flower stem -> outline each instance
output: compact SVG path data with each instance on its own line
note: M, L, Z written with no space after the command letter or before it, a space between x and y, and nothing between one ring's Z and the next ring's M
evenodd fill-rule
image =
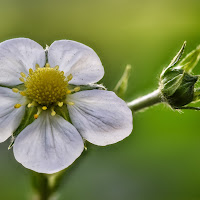
M154 91L153 92L141 97L136 99L132 101L127 103L128 107L134 112L140 111L144 109L159 103L162 103L163 102L161 96L159 89L158 89Z
M57 198L57 196L55 195L62 179L64 172L64 170L57 173L49 175L48 174L44 174L33 172L32 175L32 184L34 188L35 192L34 196L32 200L56 200Z

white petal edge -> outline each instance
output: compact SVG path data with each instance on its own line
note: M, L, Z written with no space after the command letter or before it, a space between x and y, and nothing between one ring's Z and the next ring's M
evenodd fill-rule
M72 84L79 85L84 85L98 82L103 77L104 73L104 69L100 60L96 53L89 47L83 44L74 41L68 40L60 40L52 43L48 51L48 61L51 67L56 67L54 66L58 65L60 70L65 72L65 77L72 73L73 77L72 80L68 83Z
M84 146L82 138L74 126L65 120L59 115L51 116L50 112L46 111L42 112L38 119L25 128L17 137L14 144L14 155L17 161L21 163L25 167L32 170L37 172L42 173L52 174L64 169L70 165L79 157L83 150Z
M23 106L17 109L13 106L18 103L22 105L25 101L24 97L19 94L13 93L11 89L2 87L0 87L0 142L3 142L10 137L15 130L16 130L20 123L25 112L25 107Z
M131 110L127 107L126 103L118 97L114 92L98 90L92 90L88 91L82 91L68 96L68 101L74 102L74 105L68 105L69 114L72 122L84 139L92 143L97 145L102 146L115 143L129 136L132 131L133 126L132 125L132 114Z
M35 65L38 64L42 67L44 66L46 60L45 56L45 52L42 46L30 39L26 38L17 38L13 39L7 40L1 43L0 44L0 72L1 70L0 77L0 85L4 85L9 86L17 85L21 83L19 80L21 71L22 73L28 74L29 67L30 68L35 69Z

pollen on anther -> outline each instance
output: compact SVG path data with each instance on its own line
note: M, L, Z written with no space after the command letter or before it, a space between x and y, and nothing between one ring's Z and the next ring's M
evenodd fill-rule
M21 71L20 75L25 78L27 76L22 72Z
M72 80L73 77L71 73L70 75L67 76L68 81Z
M19 93L23 96L26 96L26 93L23 91L22 91Z
M36 69L40 68L39 64L36 64L35 67ZM30 70L30 69L29 68L29 70Z
M20 108L21 106L21 104L16 104L15 103L14 108Z
M80 91L80 87L75 87L74 90L76 92Z
M29 108L33 106L33 105L34 104L30 103L26 106Z
M71 90L67 90L66 92L67 94L71 94Z
M18 79L22 82L26 82L25 81L23 77L21 77Z
M34 118L36 119L40 116L38 114L34 114Z
M50 68L50 64L48 63L46 63L45 67L48 68Z
M59 68L58 64L57 66L54 67L55 70L58 70Z
M58 102L58 106L61 107L63 106L63 102Z
M56 115L56 112L53 110L52 109L51 115L54 116Z
M33 69L31 67L29 70L30 75L31 74L33 73Z
M67 102L68 105L74 105L74 102Z
M47 106L43 106L42 109L43 110L47 110Z
M12 88L12 91L16 93L18 93L20 91L16 88Z

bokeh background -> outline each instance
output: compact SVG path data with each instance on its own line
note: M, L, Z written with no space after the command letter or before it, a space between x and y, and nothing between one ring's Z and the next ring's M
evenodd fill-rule
M44 46L49 45L55 40L64 39L69 39L81 42L93 48L99 56L105 68L105 75L101 82L107 86L109 90L113 89L122 74L126 64L131 64L133 68L126 97L126 101L156 90L159 74L164 66L165 68L181 46L184 40L188 41L186 52L190 51L200 43L200 0L139 0L64 0L49 1L9 0L4 1L0 0L0 42L14 37L29 37ZM129 137L116 144L105 147L100 147L92 145L88 145L88 151L76 161L73 167L66 176L60 189L60 200L91 200L174 200L200 200L200 133L199 128L200 112L188 111L181 113L172 110L164 105L159 105L134 115L134 131ZM18 199L22 200L29 199L32 191L30 181L30 172L15 161L12 150L8 151L9 140L0 145L0 200L9 200ZM200 64L196 68L196 73L200 73Z

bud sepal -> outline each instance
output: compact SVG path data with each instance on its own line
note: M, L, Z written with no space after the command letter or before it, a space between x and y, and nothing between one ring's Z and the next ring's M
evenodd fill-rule
M197 83L199 76L198 76L191 74L192 70L196 65L198 62L200 58L200 50L199 46L194 50L191 52L184 58L179 62L180 59L183 53L186 44L184 41L184 43L180 50L171 62L169 66L165 69L163 71L161 74L160 78L159 87L164 102L168 103L172 108L175 108L184 106L194 101L196 96L195 93L196 89L195 88L195 84Z

